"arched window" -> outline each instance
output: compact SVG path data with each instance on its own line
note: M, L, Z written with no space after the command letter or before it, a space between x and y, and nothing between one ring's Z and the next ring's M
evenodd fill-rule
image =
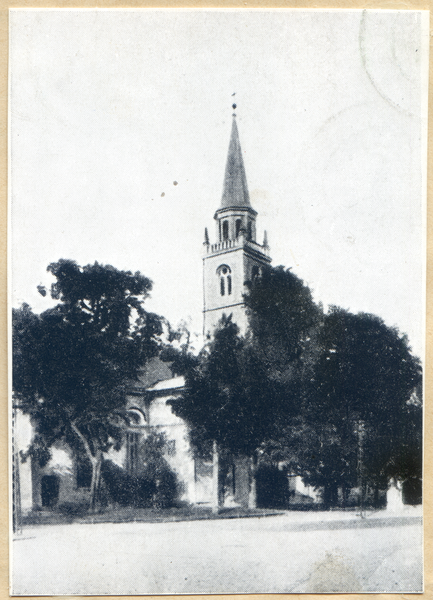
M235 224L236 226L236 239L239 235L242 224L242 219L237 219Z
M127 454L126 464L129 474L134 475L137 473L139 452L139 433L137 432L131 431L127 433L126 456Z
M226 294L231 296L232 290L232 281L231 270L229 266L225 265L221 265L217 270L217 274L219 278L220 291L220 295L223 296Z
M247 226L247 239L250 240L252 239L252 223L249 219Z
M257 265L255 265L252 267L251 276L252 281L254 281L258 277L260 273L259 268Z
M223 221L223 241L225 241L229 239L229 224L227 220L225 221Z
M143 426L147 425L146 420L146 418L142 410L134 406L127 409L127 416L130 425L139 425Z

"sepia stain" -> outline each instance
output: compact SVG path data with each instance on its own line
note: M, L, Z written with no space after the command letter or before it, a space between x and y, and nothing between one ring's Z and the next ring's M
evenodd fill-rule
M161 194L161 197L164 197L165 195L165 194L163 191Z
M314 565L307 586L308 593L345 592L351 590L355 591L361 589L360 583L351 565L340 556L328 552L323 561L318 562Z
M178 185L178 182L177 181L173 181L173 185L176 186Z

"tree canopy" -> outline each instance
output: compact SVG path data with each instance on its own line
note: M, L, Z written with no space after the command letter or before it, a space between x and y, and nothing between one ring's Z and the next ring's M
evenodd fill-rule
M325 489L325 502L336 503L337 488L356 487L360 479L376 488L385 486L390 477L404 478L420 472L422 411L419 400L413 401L413 391L421 385L421 368L419 360L412 355L406 337L374 315L351 312L332 306L326 315L314 301L310 290L296 275L282 267L264 269L262 275L250 283L245 299L250 326L245 337L240 337L238 327L227 317L221 321L211 340L187 372L185 394L173 409L192 425L192 440L199 446L211 440L233 454L257 454L265 461L283 462L291 473L302 475L306 483Z
M248 316L250 342L254 345L255 351L266 367L269 378L284 383L285 385L299 381L305 361L305 352L322 317L322 307L314 302L311 291L307 285L289 269L280 266L264 269L262 275L248 284L248 290L244 297Z
M298 413L303 349L309 338L309 333L318 321L322 310L314 304L310 291L299 278L288 270L279 267L274 269L270 268L252 283L245 298L249 317L250 329L246 337L242 337L236 324L232 322L231 317L223 317L212 338L193 365L186 373L186 386L182 401L174 404L174 411L192 425L192 439L201 444L204 439L216 441L220 447L234 454L252 454L279 426Z
M405 479L408 475L407 463L415 464L420 456L419 452L421 429L419 425L422 414L421 406L410 402L415 389L421 385L421 368L419 360L412 355L406 338L394 328L390 328L377 316L363 313L355 314L337 307L332 307L324 317L315 340L314 359L310 377L305 381L305 400L302 414L305 425L303 447L297 447L304 480L316 486L324 486L329 502L335 502L338 487L345 489L361 484L385 488L390 477ZM420 473L420 463L416 470Z
M395 449L397 441L402 438L409 412L409 402L413 392L421 383L421 368L420 361L412 355L406 336L400 334L397 329L386 326L382 319L374 315L361 313L355 315L342 309L332 308L325 318L321 333L322 351L315 370L315 409L322 417L337 412L345 417L344 423L351 427L354 422L361 422L371 428Z
M363 482L377 489L385 487L390 477L405 479L421 478L422 439L421 362L413 356L406 337L376 316L331 307L326 314L314 301L310 289L294 273L281 267L267 269L249 285L244 297L250 326L244 337L229 316L222 319L211 338L197 357L189 352L190 336L184 329L169 330L169 341L176 341L177 346L165 346L160 353L163 319L144 310L143 304L152 287L151 281L139 273L133 274L95 263L80 268L74 261L61 260L47 267L56 279L50 294L59 304L36 316L26 304L13 313L13 391L23 410L31 414L37 429L32 452L42 462L48 459L50 445L63 438L78 452L84 451L92 464L92 499L96 498L103 452L120 443L125 404L125 387L152 356L159 352L162 359L171 362L174 372L185 374L185 388L181 398L173 402L173 411L189 423L193 445L198 453L206 456L215 442L221 454L252 456L273 462L283 462L291 473L301 475L306 483L325 489L325 502L336 503L338 487L344 491Z
M125 384L135 377L147 359L156 354L162 329L160 316L145 311L143 304L152 287L151 281L141 274L122 271L96 263L81 267L73 261L63 259L49 265L48 270L57 278L51 289L51 297L60 301L57 305L36 316L27 305L13 311L13 384L14 394L22 409L31 414L36 427L34 451L46 457L52 444L60 438L86 453L93 466L92 491L93 499L97 490L102 452L119 443L121 437L118 425L125 405Z
M186 371L186 384L182 399L175 402L173 408L177 415L185 419L192 427L192 439L200 453L207 453L210 441L216 441L220 449L235 454L250 454L262 436L268 422L264 409L267 391L261 384L262 380L261 376L262 366L249 351L244 339L239 334L239 328L230 318L223 318L216 330L212 339L204 348L192 366ZM260 419L257 412L260 408Z

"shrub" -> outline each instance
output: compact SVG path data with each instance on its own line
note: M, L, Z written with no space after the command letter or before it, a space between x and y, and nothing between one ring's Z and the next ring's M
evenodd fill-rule
M178 485L176 476L167 465L167 469L161 469L154 479L155 489L152 500L152 505L156 508L167 508L172 506L175 504L178 497Z
M151 433L148 437L143 440L140 450L144 460L142 475L148 481L152 482L154 487L152 498L152 505L156 508L167 508L173 506L176 502L180 494L180 485L176 475L163 455L167 445L167 441L164 433Z
M104 460L101 471L109 496L112 501L124 506L148 507L152 505L152 499L155 487L153 482L142 476L139 477L130 475L126 470L120 467L111 461Z
M88 511L89 507L88 502L66 502L59 504L57 508L59 512L65 515L70 516L84 516Z
M108 459L103 462L101 473L111 500L123 506L134 506L140 508L152 507L159 508L167 508L175 505L181 490L177 477L164 457L164 452L166 445L165 435L152 433L141 443L140 454L143 458L143 464L139 475L132 475Z

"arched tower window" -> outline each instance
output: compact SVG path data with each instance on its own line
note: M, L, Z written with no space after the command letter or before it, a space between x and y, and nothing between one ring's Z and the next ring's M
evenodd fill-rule
M247 229L247 239L250 240L252 239L252 224L251 220L248 220Z
M225 241L229 239L229 224L227 220L226 219L223 223L222 231L223 241Z
M254 265L252 268L251 277L252 281L256 280L259 276L260 273L259 268L257 265Z
M217 270L217 274L219 278L220 294L222 296L227 295L231 295L232 291L232 280L231 269L226 265L221 265Z
M237 219L236 222L236 239L239 235L242 224L242 219Z

